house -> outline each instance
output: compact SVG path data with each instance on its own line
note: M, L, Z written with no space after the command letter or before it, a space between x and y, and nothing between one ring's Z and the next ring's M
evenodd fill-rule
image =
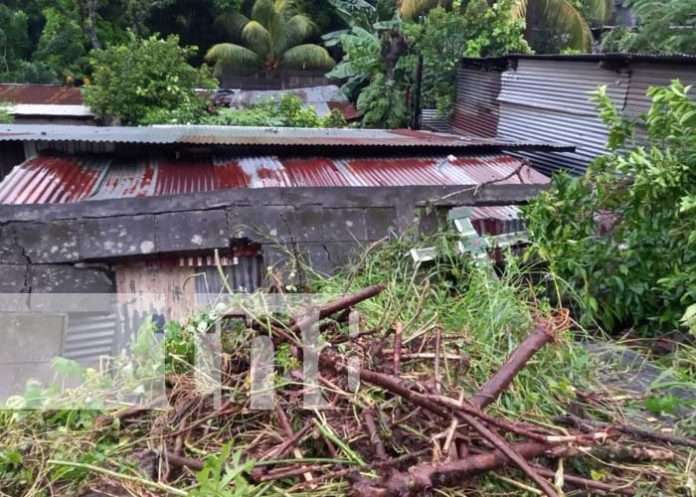
M95 121L95 116L88 107L83 104L82 95L80 88L55 85L31 84L0 83L0 102L10 103L9 111L14 117L16 124L72 124L93 125Z
M302 284L302 275L288 268L292 255L300 256L319 272L332 273L377 240L417 232L430 233L438 229L454 206L471 206L472 225L481 233L497 234L520 230L517 206L539 193L550 180L510 153L539 150L548 152L569 150L567 146L405 130L254 128L194 126L112 127L8 125L0 127L0 147L19 144L33 154L11 170L0 183L0 293L9 294L17 305L33 307L52 294L76 294L70 301L62 354L71 358L88 359L113 353L122 335L117 326L132 330L143 315L159 315L164 320L182 318L223 291L247 292L273 284ZM95 295L107 296L116 304L105 309L91 307Z
M608 95L625 117L636 118L650 107L650 98L645 94L650 86L663 86L678 78L686 85L696 84L696 56L682 55L666 56L619 54L585 55L512 55L501 57L462 59L458 72L456 104L449 119L444 121L431 111L423 113L423 127L469 135L491 137L516 141L535 140L567 143L575 146L575 151L558 154L549 154L544 152L522 153L537 169L548 175L561 168L575 174L583 173L592 159L604 153L608 134L606 126L599 120L594 103L590 100L589 93L606 84Z

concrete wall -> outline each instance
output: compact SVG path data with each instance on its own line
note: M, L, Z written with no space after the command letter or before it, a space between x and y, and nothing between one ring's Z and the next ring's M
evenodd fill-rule
M288 256L279 244L306 258L316 270L327 273L347 263L350 257L370 242L403 234L412 228L423 231L437 230L437 212L459 205L503 205L523 202L536 195L543 187L524 185L488 185L476 191L473 187L323 188L242 189L166 197L97 201L69 204L0 206L0 293L112 293L115 289L112 266L119 262L155 257L159 254L202 253L228 248L233 240L246 239L262 245L266 266L282 266ZM436 209L420 209L429 204Z

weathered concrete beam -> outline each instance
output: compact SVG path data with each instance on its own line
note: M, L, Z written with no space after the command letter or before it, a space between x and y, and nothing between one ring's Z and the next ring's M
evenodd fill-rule
M506 185L491 184L478 188L474 186L422 186L343 188L285 188L237 189L172 196L92 201L73 204L27 205L0 205L0 223L8 221L36 221L63 220L161 214L186 211L204 211L245 206L256 208L272 206L319 206L327 208L361 208L380 207L393 208L399 199L406 200L408 204L418 206L432 204L441 206L515 204L526 202L548 187L541 185Z

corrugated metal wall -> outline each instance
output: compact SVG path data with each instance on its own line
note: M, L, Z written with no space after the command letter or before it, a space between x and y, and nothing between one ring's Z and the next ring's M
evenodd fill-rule
M118 337L119 323L117 315L108 313L84 313L77 314L71 313L68 317L67 330L63 344L61 356L69 359L90 362L96 361L102 356L112 356L116 350Z
M440 132L450 132L451 130L449 118L448 116L444 116L436 109L423 109L421 112L421 128L426 130Z
M458 71L457 84L457 92L458 96L451 121L451 125L454 131L484 137L496 137L499 118L499 106L497 99L501 89L501 81L500 72L474 68L460 67Z
M557 154L543 153L526 155L538 169L547 174L559 169L564 169L581 175L591 160L604 153L608 132L597 116L595 105L590 99L589 93L601 85L607 85L607 94L619 108L623 109L627 99L629 84L629 73L625 70L619 72L602 69L595 62L578 62L531 60L520 60L516 69L509 69L502 74L502 89L498 98L501 108L501 116L498 132L499 136L518 139L522 137L544 141L570 143L577 147L576 152Z
M631 65L631 81L625 111L626 115L633 117L637 116L647 111L650 106L650 100L646 95L647 89L651 86L665 86L675 79L679 79L684 85L696 85L696 66L679 65L671 64L660 64L636 63Z
M491 126L495 115L496 133L499 138L523 141L560 142L576 146L576 153L520 153L512 154L529 158L535 167L546 174L562 169L581 175L594 157L604 154L608 132L597 116L595 105L588 94L602 84L607 86L607 94L628 117L635 118L649 109L650 99L646 94L648 87L668 85L671 80L679 79L686 84L696 84L696 67L676 64L634 63L621 69L613 69L597 62L519 59L516 66L501 73L474 67L462 67L459 72L458 99L451 123L456 132L491 136ZM488 109L489 113L485 113L480 109Z

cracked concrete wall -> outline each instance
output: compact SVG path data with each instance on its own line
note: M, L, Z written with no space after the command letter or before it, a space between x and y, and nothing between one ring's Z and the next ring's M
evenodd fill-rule
M209 253L214 249L227 249L234 240L245 239L262 245L266 266L282 265L288 256L277 245L287 246L290 252L303 255L316 271L329 273L346 264L350 258L368 244L385 237L401 235L414 226L419 230L431 231L437 228L437 207L443 211L457 205L496 205L522 202L537 194L542 187L527 185L497 185L480 190L449 187L353 188L307 188L248 190L244 189L167 197L83 202L79 204L0 206L0 293L112 293L116 288L110 266L120 261L184 253ZM421 210L427 204L435 209Z

